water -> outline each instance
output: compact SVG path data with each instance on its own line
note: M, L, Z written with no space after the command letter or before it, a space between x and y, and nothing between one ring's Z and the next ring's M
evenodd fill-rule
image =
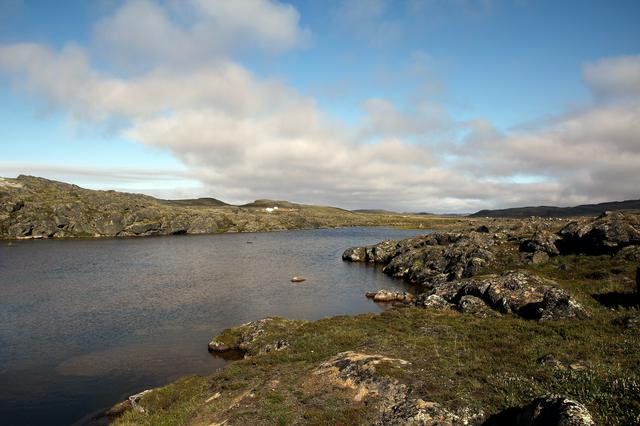
M226 362L207 353L207 344L213 336L225 328L271 315L312 320L339 314L355 314L383 309L364 297L364 293L382 288L403 289L403 284L380 273L370 266L342 262L341 254L346 247L417 235L418 231L377 228L347 228L269 233L163 237L136 239L21 241L11 247L0 241L0 420L9 425L70 424L129 395L150 387L159 386L186 374L209 374ZM308 280L294 285L289 280L297 274Z

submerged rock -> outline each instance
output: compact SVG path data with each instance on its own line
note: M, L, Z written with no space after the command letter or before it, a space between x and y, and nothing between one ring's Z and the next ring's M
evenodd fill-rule
M367 297L372 299L376 302L392 302L409 303L414 301L415 297L411 294L406 292L391 291L383 289L376 292L371 292L366 294Z

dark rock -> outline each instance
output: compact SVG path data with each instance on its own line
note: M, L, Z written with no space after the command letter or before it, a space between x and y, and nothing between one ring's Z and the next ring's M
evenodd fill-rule
M561 254L556 246L556 241L560 239L560 237L552 233L545 230L539 230L533 234L532 238L524 240L520 245L518 249L522 252L533 253L544 253L550 256L554 256Z
M476 230L476 232L483 233L489 233L490 231L490 229L485 225L480 225Z
M348 249L343 253L342 258L344 260L354 262L364 262L385 264L389 262L397 247L398 241L385 241L378 244L364 247L356 247Z
M436 233L407 239L396 242L388 241L373 246L350 248L343 255L343 259L358 262L371 262L385 265L382 272L397 277L401 277L410 282L428 287L433 287L435 283L473 276L493 260L494 256L490 249L493 244L493 239L489 235L472 232L468 235L452 233Z
M590 426L595 425L591 415L585 406L564 396L556 395L550 395L537 398L528 405L524 407L518 418L517 426L530 426L545 425L552 426L556 425L561 426Z
M635 282L636 280L636 285L638 293L640 293L640 266L637 266L636 269L636 277Z
M546 252L538 251L537 252L531 253L524 253L522 259L525 263L530 264L536 265L544 263L548 261L549 260L549 256Z
M640 245L640 213L628 212L605 212L594 220L588 221L574 221L565 226L559 233L560 239L556 244L561 253L609 254L613 254L627 246Z
M523 407L514 407L492 416L482 425L486 426L594 426L595 424L591 415L584 405L565 396L557 395L545 395L534 400L530 403Z
M19 199L14 201L10 200L4 203L3 204L3 208L6 212L10 213L14 213L19 211L20 210L24 207L24 201Z

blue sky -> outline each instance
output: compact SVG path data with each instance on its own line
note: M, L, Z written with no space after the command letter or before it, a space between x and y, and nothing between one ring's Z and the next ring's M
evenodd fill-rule
M356 208L382 207L400 210L459 211L527 204L571 204L637 197L640 142L637 130L640 87L640 2L635 1L353 0L280 2L275 0L101 1L42 1L0 0L0 175L34 174L72 182L91 188L113 188L167 197L215 196L235 203L267 197Z

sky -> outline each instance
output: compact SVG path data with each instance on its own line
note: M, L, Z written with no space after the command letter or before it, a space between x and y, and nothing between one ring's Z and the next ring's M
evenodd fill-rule
M267 198L351 208L381 208L399 211L461 212L529 205L569 205L640 198L640 24L639 0L586 1L508 0L134 0L58 1L0 0L0 176L35 175L97 189L113 189L168 198L214 197L234 204Z

